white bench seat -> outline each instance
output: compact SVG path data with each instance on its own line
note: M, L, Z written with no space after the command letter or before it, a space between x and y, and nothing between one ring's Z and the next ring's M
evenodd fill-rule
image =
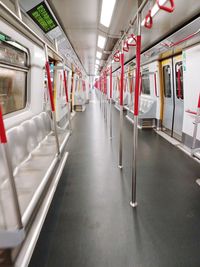
M30 120L24 122L18 126L7 131L8 143L13 169L14 178L21 212L23 225L26 227L32 215L35 208L47 185L50 180L52 173L56 165L59 161L59 157L57 155L57 150L55 137L51 129L51 121L49 115L43 112ZM2 170L0 173L0 231L15 230L17 227L9 180L7 174L5 163L3 158L2 149L0 149L0 167ZM61 153L63 152L66 143L70 135L69 131L58 128L58 136ZM0 248L3 248L1 244L1 233L0 236Z

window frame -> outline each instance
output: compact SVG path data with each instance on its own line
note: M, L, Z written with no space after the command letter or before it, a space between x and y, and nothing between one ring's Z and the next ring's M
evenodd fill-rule
M163 81L164 93L164 97L166 98L170 98L168 99L172 98L172 89L171 78L172 72L170 64L166 64L168 65L164 65L162 69L163 75ZM169 96L165 93L167 92L166 89L166 84L165 80L166 82L165 77L166 79L165 72L166 74L165 70L166 66L169 70L170 68L170 75L168 75L169 79L170 89L170 96Z
M12 115L16 115L22 112L23 111L25 111L30 104L29 94L28 89L28 83L30 80L30 54L29 49L21 45L21 44L14 40L11 40L14 42L22 48L23 49L20 49L14 45L10 45L12 44L8 43L5 41L5 44L17 50L24 52L26 55L26 64L25 66L14 64L0 60L0 68L4 68L10 70L19 71L25 73L25 82L24 91L25 89L24 96L24 103L23 108L7 113L3 115L5 118L9 118L14 116Z

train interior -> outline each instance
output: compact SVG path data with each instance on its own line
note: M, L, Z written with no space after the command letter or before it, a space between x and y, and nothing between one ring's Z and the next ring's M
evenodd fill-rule
M200 267L199 245L200 195L200 81L199 77L200 63L200 2L195 0L183 3L183 0L65 0L0 0L0 187L0 267L49 267L53 266L118 267Z

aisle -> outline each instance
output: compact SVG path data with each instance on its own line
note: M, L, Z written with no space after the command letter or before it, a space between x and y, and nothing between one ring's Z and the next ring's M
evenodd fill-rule
M129 206L130 196L130 169L132 142L132 126L124 119L124 168L122 172L117 168L118 150L117 144L118 140L119 113L113 107L114 129L114 137L112 143L109 139L108 128L104 122L103 115L95 97L88 106L84 113L78 113L73 121L73 133L68 144L69 157L54 199L43 228L31 262L30 267L157 267L200 267L200 255L199 251L200 241L199 223L200 219L200 189L195 182L200 174L199 164L194 161L152 131L140 131L139 136L138 193L138 207L136 211Z

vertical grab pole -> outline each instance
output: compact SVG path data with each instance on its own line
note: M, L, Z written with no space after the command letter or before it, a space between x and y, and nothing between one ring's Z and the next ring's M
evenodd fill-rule
M60 155L60 150L58 137L57 130L56 119L55 110L55 106L53 96L53 92L50 73L50 68L48 58L47 46L45 45L46 62L46 66L45 64L47 74L47 78L48 84L49 94L51 105L52 116L53 120L53 124L55 137L57 149L57 155Z
M69 100L68 96L68 92L67 81L66 71L65 68L63 72L64 74L64 85L66 98L66 102L68 109L68 120L70 133L72 133L71 118L71 112Z
M112 82L112 64L111 62L110 71L110 139L112 139L112 85L113 87Z
M105 71L105 78L104 82L105 90L104 88L105 92L105 120L107 124L107 74Z
M7 169L9 177L9 182L11 187L12 197L13 204L15 208L16 217L19 230L23 228L23 226L21 218L21 214L18 197L15 183L13 173L13 168L12 163L10 158L9 149L7 144L7 140L4 123L3 118L2 110L1 107L1 103L0 106L0 143L1 143L4 155L4 158L7 165Z
M123 100L124 82L124 53L123 51L124 41L122 41L122 44L120 56L121 70L120 87L120 129L119 146L119 164L118 166L121 170L123 167L122 163L123 143Z
M140 70L141 50L141 14L142 13L138 12L137 17L137 24L138 30L136 46L136 78L135 83L134 102L134 124L133 143L133 153L132 172L132 196L131 200L130 205L135 208L137 206L136 195L136 188L137 168L137 151L138 131L138 124L139 104L140 84Z
M194 124L193 140L192 147L192 155L193 157L194 153L196 142L197 133L199 120L200 114L200 94L199 92L199 97L198 101L197 112Z

